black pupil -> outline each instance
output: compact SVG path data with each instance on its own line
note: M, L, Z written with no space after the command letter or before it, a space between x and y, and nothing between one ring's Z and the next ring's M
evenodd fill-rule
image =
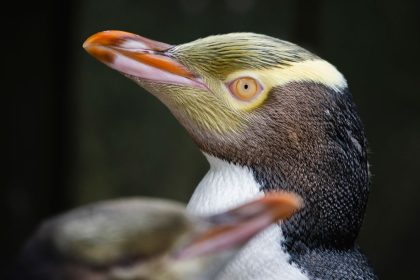
M247 85L249 84L245 84L244 86L244 90L245 88L247 90L249 86Z

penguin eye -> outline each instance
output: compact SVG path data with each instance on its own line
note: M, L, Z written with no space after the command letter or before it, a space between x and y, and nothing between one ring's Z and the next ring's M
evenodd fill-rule
M247 77L241 77L231 82L228 87L232 95L238 99L242 101L250 101L262 91L262 87L259 82L254 79L255 78Z

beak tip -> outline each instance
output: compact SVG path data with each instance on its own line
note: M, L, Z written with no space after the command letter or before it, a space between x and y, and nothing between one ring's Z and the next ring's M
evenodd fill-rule
M101 32L90 36L84 41L82 45L83 49L84 49L88 52L91 52L89 51L95 44L95 40L96 42L99 35L100 37L100 33L103 33Z
M281 194L285 196L285 200L286 198L292 206L298 210L303 207L303 199L298 194L292 193L282 193L284 194Z
M84 41L84 43L82 45L83 49L87 50L89 47L89 43L86 41L88 40Z
M276 192L272 193L268 193L262 200L268 207L272 209L272 216L274 221L282 220L288 218L301 209L304 205L303 199L298 194L286 192Z
M117 41L120 40L121 37L126 34L125 32L117 31L112 31L106 30L108 31L104 31L98 32L90 36L84 41L83 45L82 45L84 49L88 49L93 46L98 45L105 45L103 46L111 45Z

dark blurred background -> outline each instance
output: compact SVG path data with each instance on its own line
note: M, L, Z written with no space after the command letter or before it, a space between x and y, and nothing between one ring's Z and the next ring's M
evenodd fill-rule
M359 241L381 279L418 279L420 208L420 58L420 16L419 1L371 0L343 1L282 0L274 1L239 0L107 1L103 0L63 1L8 2L10 7L2 7L2 95L6 116L5 153L5 182L1 190L1 237L2 247L1 273L8 271L24 241L42 219L85 203L114 197L138 195L165 197L186 202L208 167L205 160L181 127L162 104L133 83L98 62L84 52L81 45L90 34L107 29L121 29L173 44L181 43L212 34L240 31L250 31L267 34L300 44L336 65L346 76L364 122L370 145L373 182L369 205Z

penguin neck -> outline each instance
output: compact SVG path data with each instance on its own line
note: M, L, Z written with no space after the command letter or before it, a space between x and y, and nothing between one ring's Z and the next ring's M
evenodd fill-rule
M341 249L353 247L362 222L368 194L368 179L367 171L358 160L350 160L347 156L331 151L331 155L326 157L324 161L312 161L309 154L300 156L300 162L309 162L299 166L290 165L281 160L277 163L270 166L247 166L233 163L223 159L204 153L210 165L210 169L195 190L186 208L192 213L200 215L209 215L228 210L263 195L265 191L276 190L283 190L296 192L304 198L305 207L298 213L281 225L284 236L284 244L289 251L319 248L334 248Z
M263 189L256 179L253 170L246 166L242 166L204 153L210 165L210 169L201 181L195 190L187 206L188 211L196 215L208 215L222 212L249 201L264 195ZM276 224L270 227L251 240L221 272L216 279L221 280L240 279L251 280L292 279L307 280L310 278L296 266L290 262L291 256L282 246L285 240L280 227Z

